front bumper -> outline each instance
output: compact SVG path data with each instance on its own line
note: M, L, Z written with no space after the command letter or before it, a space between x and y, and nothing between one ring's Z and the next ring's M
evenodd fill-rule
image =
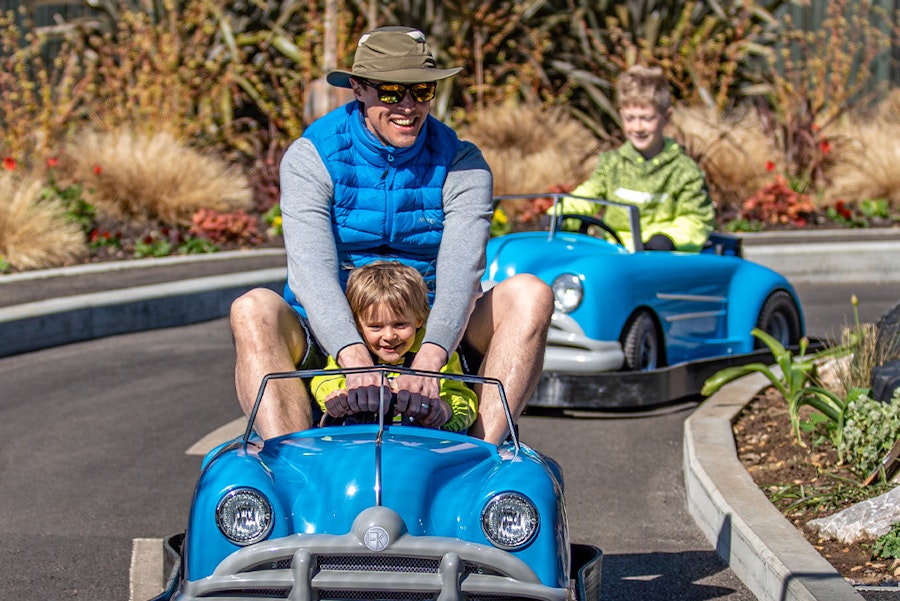
M300 600L321 599L371 599L374 591L380 599L421 599L485 601L504 598L556 600L563 601L574 596L569 589L544 586L525 563L506 552L489 546L470 543L453 538L410 535L399 515L388 507L370 507L357 517L350 532L344 535L297 534L258 543L235 552L223 560L211 576L195 581L183 581L171 598L185 601L212 598L258 598Z
M618 371L624 365L624 355L620 342L595 340L587 337L576 321L570 316L554 312L549 329L543 367L545 372L551 372L575 374Z

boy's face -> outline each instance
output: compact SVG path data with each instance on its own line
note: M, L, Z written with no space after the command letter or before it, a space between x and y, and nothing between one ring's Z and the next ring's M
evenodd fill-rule
M645 159L650 159L659 153L663 147L663 130L669 120L671 113L671 107L662 113L654 105L630 105L619 109L625 136Z
M360 331L369 350L378 358L381 363L395 364L400 362L413 345L417 329L422 325L412 314L399 314L382 302L373 307L358 319L358 323Z

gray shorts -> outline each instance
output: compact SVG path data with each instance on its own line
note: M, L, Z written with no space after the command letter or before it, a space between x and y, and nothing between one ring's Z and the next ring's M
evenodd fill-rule
M327 354L318 342L312 333L311 328L306 318L300 315L295 312L306 339L306 351L304 355L297 366L297 369L321 369L325 367L327 363Z

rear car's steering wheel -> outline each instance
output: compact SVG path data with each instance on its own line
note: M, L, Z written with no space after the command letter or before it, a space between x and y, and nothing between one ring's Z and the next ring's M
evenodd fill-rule
M625 245L620 235L610 226L600 218L590 215L566 213L558 216L557 227L559 228L565 220L572 219L580 221L578 232L582 234L588 235L588 230L591 225L596 226L600 228L610 235L619 246L625 246Z

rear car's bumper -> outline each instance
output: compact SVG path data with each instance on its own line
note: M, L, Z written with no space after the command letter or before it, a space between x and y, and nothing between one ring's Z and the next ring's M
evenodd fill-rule
M570 316L554 312L548 333L547 344L544 359L544 371L574 374L618 371L624 365L624 355L621 345L618 341L595 340L587 337L576 321Z

